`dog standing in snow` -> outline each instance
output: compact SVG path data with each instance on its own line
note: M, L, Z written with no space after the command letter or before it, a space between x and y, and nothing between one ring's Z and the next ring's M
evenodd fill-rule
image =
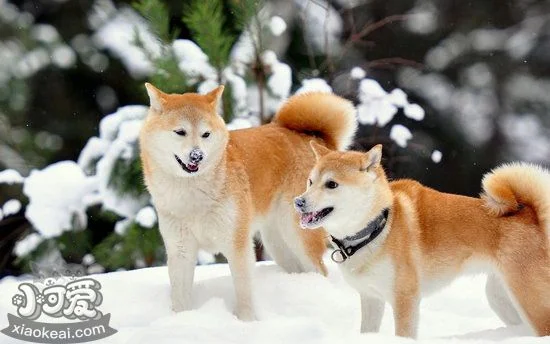
M227 259L233 278L236 295L236 315L243 320L256 319L252 299L251 272L254 263L253 234L259 230L268 253L281 267L290 272L315 271L326 274L322 259L326 234L323 230L306 232L300 229L298 216L293 210L293 197L304 190L304 181L316 160L308 142L313 139L321 145L334 149L345 149L352 139L356 129L355 110L350 102L332 94L324 93L311 93L291 97L279 110L273 122L256 128L228 131L223 120L216 112L223 90L223 85L205 95L192 93L180 94L166 94L146 83L150 101L150 109L140 134L141 156L146 184L159 217L159 225L167 253L167 263L171 286L172 310L181 311L191 308L191 291L198 249L223 253Z
M501 166L484 177L482 198L474 198L438 192L411 180L388 181L381 165L382 146L377 145L367 153L355 152L334 152L313 142L312 146L318 161L310 173L307 191L295 199L295 207L301 215L301 225L305 228L322 227L331 234L335 248L332 258L339 263L345 279L360 293L362 317L361 332L379 331L385 301L393 306L396 336L416 337L421 297L446 285L461 273L469 271L487 271L491 273L487 286L487 295L491 306L504 322L511 325L527 322L540 337L550 334L550 172L538 166L519 163Z

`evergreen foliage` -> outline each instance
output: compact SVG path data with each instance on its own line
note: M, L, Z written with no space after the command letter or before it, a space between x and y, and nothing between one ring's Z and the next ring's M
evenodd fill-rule
M171 43L179 34L179 30L171 31L169 26L170 20L170 15L168 7L162 1L156 0L141 0L133 4L134 8L146 19L151 30L160 40L167 44Z
M231 47L235 38L225 26L226 18L223 11L223 3L219 0L206 1L200 0L193 0L184 9L183 21L189 28L195 41L209 58L212 65L221 73L222 69L227 63Z
M110 186L121 195L129 195L133 197L143 197L147 192L144 184L142 166L141 162L138 156L135 156L128 160L122 159L118 159L113 167L109 181Z
M114 270L121 268L129 269L142 268L140 267L159 265L164 261L164 249L158 228L145 228L133 222L122 235L117 233L112 233L93 249L93 253L97 260L97 262L107 269Z
M170 46L173 41L179 35L179 30L170 30L170 16L168 8L161 0L141 0L133 4L136 9L146 20L150 29L162 43L161 52L161 56L156 56L147 50L138 32L135 32L134 44L140 48L155 67L153 73L149 78L151 82L161 89L168 93L182 93L190 90L187 84L187 79L185 75L178 66L178 62L176 57Z

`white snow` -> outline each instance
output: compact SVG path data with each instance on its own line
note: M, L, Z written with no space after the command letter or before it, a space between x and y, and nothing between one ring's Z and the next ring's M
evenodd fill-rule
M135 220L139 225L143 227L150 228L154 226L157 222L157 216L155 211L152 206L148 206L143 208L136 214Z
M407 15L404 25L409 31L420 34L429 34L433 32L438 26L438 11L434 3L427 1L419 1L419 5L415 6Z
M417 104L407 104L404 108L404 112L405 116L415 120L420 121L424 119L425 113L423 109Z
M438 150L434 150L431 155L431 158L434 163L439 163L441 161L442 157L442 152L441 152Z
M78 158L78 164L83 170L88 171L94 163L94 162L102 157L108 149L110 143L108 140L104 140L97 137L91 137L88 141L85 146L82 150Z
M54 26L47 24L35 24L31 29L30 33L33 38L39 41L47 44L50 43L50 44L60 40L60 36L57 30Z
M57 66L61 68L68 68L73 66L76 62L76 54L73 49L72 49L67 45L63 44L57 46L53 51L51 56L53 63Z
M90 274L94 274L103 273L105 270L105 268L99 264L91 264L87 269L87 273Z
M406 94L402 89L398 88L392 90L388 96L389 102L398 107L404 107L408 105L407 95Z
M235 118L229 123L227 125L228 130L235 130L249 128L253 126L253 125L249 119L243 118Z
M387 98L373 101L370 104L370 111L374 112L377 119L378 126L383 127L389 123L397 112L398 108L389 102Z
M233 46L231 50L230 57L232 65L235 69L237 74L244 75L248 69L248 67L253 61L255 57L255 50L254 43L251 32L247 29L241 34L236 42Z
M124 121L136 119L141 119L145 118L148 110L148 106L136 105L132 105L119 108L115 113L106 116L100 121L99 130L100 134L100 138L111 141L114 141L117 137L120 126Z
M309 1L295 0L294 1L300 11L300 18L306 23L303 27L305 37L315 52L320 53L333 55L340 51L340 38L343 28L343 21L339 13L331 5L328 1L324 0Z
M132 223L132 220L130 219L125 219L118 221L115 225L114 232L119 235L122 236L125 234L129 227Z
M197 93L202 94L206 94L210 92L220 85L219 84L216 80L212 79L207 79L202 82L201 82L197 88Z
M387 305L380 333L360 334L360 303L358 294L344 282L338 268L332 263L328 264L329 278L314 273L302 274L286 274L278 267L269 263L256 264L254 276L254 295L256 299L259 321L241 322L231 313L234 306L233 286L228 266L224 264L200 266L196 268L192 299L192 310L176 314L170 310L168 273L166 268L162 267L94 275L101 284L103 303L98 307L104 314L111 314L110 325L119 332L101 341L102 344L129 343L249 343L328 344L341 343L442 344L446 343L463 344L495 343L503 340L507 344L539 344L548 343L549 338L535 338L524 325L506 328L489 307L485 297L484 286L485 278L481 276L461 278L439 293L426 298L420 304L419 341L394 337L392 308ZM18 292L19 279L9 277L0 281L0 301L0 329L8 326L6 313L15 313L11 298ZM20 341L1 335L3 344L16 344ZM46 317L37 321L50 321Z
M470 32L469 36L471 43L472 48L479 51L490 51L499 50L503 49L505 44L509 37L510 33L506 30L496 29L491 28L489 29L477 29Z
M32 233L17 242L14 248L14 254L18 257L24 257L35 249L44 239L40 234L36 233Z
M328 93L332 92L332 89L324 79L318 78L314 78L310 79L304 79L302 82L302 86L294 93L297 94L309 92L324 92Z
M357 112L357 118L359 122L360 123L364 125L372 125L376 124L377 120L377 115L370 105L368 104L361 103L356 106Z
M137 32L144 45L145 49L152 55L156 57L160 55L161 51L161 45L159 40L150 32L144 19L129 7L121 9L98 29L92 38L94 42L98 47L110 50L115 55L120 58L122 62L134 77L141 77L149 75L152 71L153 67L151 63L142 50L134 44Z
M373 99L385 97L387 93L380 85L376 80L367 78L361 81L359 87L359 96L362 102L369 99Z
M519 24L521 28L509 37L505 45L505 48L510 56L516 59L522 59L526 57L532 49L536 46L538 38L541 36L542 32L540 32L546 28L547 21L545 16L532 16L528 17Z
M79 166L74 161L61 161L48 166L42 170L33 170L24 182L23 193L29 198L29 203L26 209L25 216L42 236L48 238L58 236L64 231L72 229L75 220L83 229L87 223L87 217L85 213L87 207L86 196L94 192L97 184L94 177L87 177Z
M406 93L402 89L397 88L388 93L375 79L365 78L359 83L358 96L360 101L357 106L358 122L365 125L376 125L383 127L390 123L401 108L403 109L403 114L407 117L419 121L423 120L425 116L425 112L423 108L417 104L408 102ZM412 138L412 134L409 129L400 124L394 124L390 131L390 138L403 148L407 146L407 142Z
M377 123L381 128L391 121L398 110L397 106L393 105L388 94L375 79L362 79L359 85L359 90L358 97L360 101L358 108L358 118L360 123L371 125Z
M290 94L292 83L292 72L291 67L286 64L279 61L276 55L273 51L267 50L262 55L262 60L265 65L272 71L267 81L267 85L270 91L276 96L281 99L286 99Z
M191 83L197 82L200 78L209 79L216 79L217 75L216 71L209 63L208 57L197 44L190 40L183 39L173 41L172 48L179 62L178 66L185 75L191 79Z
M118 191L113 189L110 185L111 172L116 162L120 159L128 160L135 156L136 143L143 120L147 113L148 107L135 105L121 107L114 113L103 118L100 123L100 134L99 138L92 138L88 142L79 158L79 164L86 169L93 160L99 159L96 165L96 174L100 198L103 204L104 209L112 211L124 217L132 217L145 205L147 200L128 195L120 195Z
M359 80L365 78L366 74L366 72L363 68L359 67L355 67L350 71L350 75L352 79L357 79Z
M200 265L204 265L211 264L215 263L215 256L210 253L203 250L199 250L198 252L197 259L197 264Z
M270 18L269 27L271 31L274 36L279 36L286 30L287 26L285 20L278 16L274 16Z
M546 161L550 155L550 139L539 116L532 114L520 115L522 116L510 115L505 115L500 123L502 131L510 142L514 142L510 149L514 155L521 158L521 160L535 162Z
M16 199L10 199L4 203L2 210L4 218L5 217L6 217L16 214L20 211L22 206L20 201Z
M409 129L404 126L400 124L396 124L392 126L390 133L390 138L397 143L400 147L405 148L407 145L408 140L412 139L412 134Z
M94 263L95 263L95 257L91 254L85 254L82 259L82 263L86 265L90 265Z
M7 169L0 172L0 184L18 184L23 183L24 179L20 174L19 172L13 169Z
M224 78L231 88L231 94L233 101L233 115L236 117L246 116L249 112L247 101L247 88L246 81L242 77L238 75L230 68L225 68L223 74Z

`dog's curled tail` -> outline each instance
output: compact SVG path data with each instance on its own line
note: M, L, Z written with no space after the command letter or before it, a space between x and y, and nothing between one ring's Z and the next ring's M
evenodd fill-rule
M321 137L330 149L344 150L350 145L357 129L356 110L351 102L332 93L313 92L296 95L288 99L281 107L274 118L273 122L289 129Z
M496 216L500 216L517 211L523 205L532 207L535 211L540 222L544 227L550 236L550 172L546 169L537 165L525 163L513 163L503 165L486 174L482 180L483 192L481 196L485 201L486 205L490 212Z

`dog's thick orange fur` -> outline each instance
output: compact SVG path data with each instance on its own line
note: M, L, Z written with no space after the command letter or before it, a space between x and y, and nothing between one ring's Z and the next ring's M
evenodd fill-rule
M365 224L372 220L386 207L390 209L390 216L384 232L375 240L341 265L345 277L361 294L363 309L362 330L378 330L380 310L378 299L393 304L397 335L416 337L419 300L422 294L440 288L461 273L476 268L495 274L508 292L500 293L511 296L504 305L492 304L492 290L487 290L491 305L505 322L513 323L510 314L527 322L542 337L550 334L550 175L548 171L538 166L518 163L499 167L484 177L482 198L474 198L439 192L412 180L388 181L380 163L381 147L377 146L367 154L358 152L331 152L325 148L312 144L319 159L311 175L314 184L303 196L312 207L331 196L324 196L316 181L327 175L340 184L341 192L347 187L356 188L358 192L373 193L362 212L356 207L348 216L360 216ZM329 232L336 235L329 216L321 225ZM356 228L343 235L353 234L362 228ZM339 210L336 201L334 214ZM367 314L374 310L379 315ZM381 274L379 267L386 269Z
M220 252L227 257L233 274L237 298L237 315L242 319L254 319L251 297L250 275L252 254L252 237L255 231L261 231L263 244L277 263L289 272L314 271L327 274L321 257L326 248L324 239L326 235L322 230L308 232L300 231L296 215L292 210L293 196L305 190L305 180L316 159L308 144L312 139L332 149L344 149L352 139L356 128L355 111L351 103L335 95L326 93L310 93L292 97L281 107L272 123L255 128L229 131L216 111L223 86L205 95L193 94L165 94L148 84L147 88L151 99L151 109L141 132L140 141L145 180L160 218L160 228L167 249L169 273L171 278L173 307L177 310L189 309L191 272L184 278L179 277L177 269L192 269L197 248ZM193 147L200 149L206 154L197 173L189 174L182 170L173 156L177 153L183 161ZM180 127L186 130L184 138L173 133ZM200 138L205 131L210 133L209 138Z

